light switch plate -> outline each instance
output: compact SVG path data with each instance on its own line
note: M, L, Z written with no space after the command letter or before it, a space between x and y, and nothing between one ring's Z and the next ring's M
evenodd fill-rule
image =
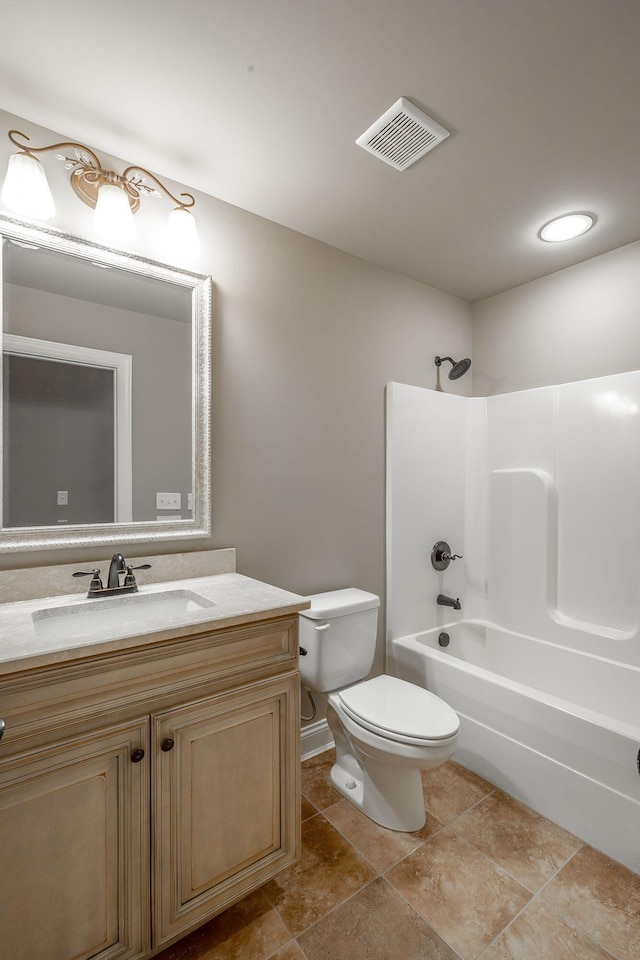
M181 509L181 493L156 492L156 510L177 510Z

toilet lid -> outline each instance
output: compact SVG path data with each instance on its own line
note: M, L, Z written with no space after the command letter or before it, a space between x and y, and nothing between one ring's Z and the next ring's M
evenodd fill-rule
M389 738L411 742L445 740L459 731L459 718L451 707L434 694L414 684L385 675L355 685L339 693L340 702L347 714L360 725Z

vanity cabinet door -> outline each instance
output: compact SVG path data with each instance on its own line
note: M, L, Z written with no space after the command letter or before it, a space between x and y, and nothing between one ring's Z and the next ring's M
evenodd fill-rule
M252 684L236 691L172 710L152 717L154 749L155 824L153 881L154 947L161 946L218 913L297 858L299 839L299 731L298 680L296 674Z
M149 780L147 744L149 727L148 717L104 730L90 736L0 763L0 953L9 960L81 960L88 958L122 960L146 955L148 948L148 822ZM133 751L146 751L142 762L131 762L141 755Z

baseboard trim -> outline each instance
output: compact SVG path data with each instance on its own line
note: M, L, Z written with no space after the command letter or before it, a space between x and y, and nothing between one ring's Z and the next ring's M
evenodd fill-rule
M334 740L325 718L301 728L300 741L301 739L301 759L306 760L334 746Z

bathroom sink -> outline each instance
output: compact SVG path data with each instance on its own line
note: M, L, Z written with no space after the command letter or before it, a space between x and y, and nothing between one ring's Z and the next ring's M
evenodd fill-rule
M203 610L217 606L214 602L186 588L146 594L137 594L106 599L98 598L65 606L40 609L33 612L32 617L36 634L44 639L60 640L77 638L99 630L110 628L121 635L123 627L130 628L127 633L150 628L159 629L166 625L174 626L176 618L187 618Z

